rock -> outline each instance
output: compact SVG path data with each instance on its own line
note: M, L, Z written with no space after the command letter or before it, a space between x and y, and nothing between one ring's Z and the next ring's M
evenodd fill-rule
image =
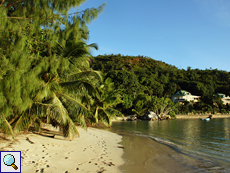
M158 116L156 115L157 114L151 111L148 112L148 113L143 116L142 117L143 120L149 120L153 121L154 120L158 120Z
M135 114L133 115L129 115L126 120L127 121L133 121L137 120L137 115Z

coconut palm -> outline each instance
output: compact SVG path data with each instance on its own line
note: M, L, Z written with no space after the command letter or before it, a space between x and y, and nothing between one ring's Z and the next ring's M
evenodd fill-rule
M120 90L115 90L114 88L114 84L110 78L107 78L104 82L103 84L102 84L98 87L99 95L96 95L95 99L93 101L93 109L94 115L96 122L101 122L107 126L111 126L112 122L111 120L114 119L118 119L115 117L119 116L123 116L123 114L119 111L114 108L117 104L122 103L122 101L119 94Z
M133 106L134 104L134 109L131 110L139 117L143 116L149 109L149 102L151 102L151 97L143 93L138 93L135 99L134 100Z
M15 132L18 132L22 130L27 129L33 124L36 130L40 130L40 124L43 122L50 123L55 126L60 126L63 130L63 134L66 138L68 135L71 139L78 132L74 124L73 120L79 123L86 128L85 117L93 117L93 115L87 108L88 103L84 102L84 96L95 94L96 90L94 86L96 80L101 80L101 76L99 72L92 70L86 65L82 69L83 63L87 64L88 60L87 53L87 45L82 42L78 43L71 42L66 45L68 47L61 47L59 43L56 44L59 45L58 54L54 52L52 56L42 58L39 64L28 73L34 73L39 67L40 79L40 88L35 92L36 94L33 98L28 108L23 111L17 113L12 117L8 117L8 119L4 117L1 118L1 123L5 122L3 127L1 128L13 134L12 129L10 129L10 124ZM24 82L28 84L28 81ZM69 40L65 41L69 42Z
M73 119L84 126L85 124L85 117L93 117L93 114L88 110L89 104L85 102L88 95L96 93L95 85L101 78L100 73L90 69L88 59L90 57L89 50L93 47L98 48L95 44L88 45L84 43L88 35L88 27L84 24L96 18L102 7L98 9L90 9L78 14L83 17L79 17L77 12L70 23L66 13L71 6L85 2L83 1L76 1L66 4L63 2L61 6L50 6L49 2L44 2L42 7L36 3L32 4L23 4L23 11L20 7L16 8L7 7L10 5L15 6L7 1L3 1L0 5L0 14L1 18L0 37L2 41L0 43L0 66L4 66L0 71L0 128L6 133L12 134L27 129L32 125L38 130L40 129L40 124L44 122L49 123L55 126L60 126L63 130L65 136L73 137L77 132ZM17 13L14 12L12 16L7 9L16 9ZM33 11L24 10L28 5L33 7ZM46 15L40 16L41 8ZM64 30L60 30L61 22L64 26ZM62 16L55 12L65 12ZM84 18L85 14L89 17ZM20 2L15 5L22 4Z

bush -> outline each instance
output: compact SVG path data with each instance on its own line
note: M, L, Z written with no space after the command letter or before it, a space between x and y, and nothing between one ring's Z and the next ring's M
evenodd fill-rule
M169 114L171 117L172 118L176 118L176 115L174 111L170 111Z

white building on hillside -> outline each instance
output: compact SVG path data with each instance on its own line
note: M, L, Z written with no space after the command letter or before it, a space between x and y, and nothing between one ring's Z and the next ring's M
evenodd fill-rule
M216 93L215 96L221 97L221 101L222 100L224 105L229 104L230 104L230 97L225 95L225 94L220 93Z
M172 101L177 102L189 101L189 102L193 101L194 102L198 102L198 101L201 96L190 95L192 94L184 90L180 90L175 93L175 94L170 96L172 100Z

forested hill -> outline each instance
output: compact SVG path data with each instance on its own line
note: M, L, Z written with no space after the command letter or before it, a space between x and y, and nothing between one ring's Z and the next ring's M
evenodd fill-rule
M123 95L135 95L139 93L144 93L150 95L155 95L159 97L165 96L169 96L175 93L176 91L181 89L189 91L192 95L198 95L202 96L202 101L207 102L216 93L223 93L230 96L229 83L230 85L230 73L225 71L221 71L216 69L208 69L204 70L187 68L187 70L182 69L178 69L177 67L147 57L139 56L124 56L119 54L115 55L99 55L93 59L91 65L94 70L99 70L103 72L106 78L111 78L115 84L117 89L123 89Z

